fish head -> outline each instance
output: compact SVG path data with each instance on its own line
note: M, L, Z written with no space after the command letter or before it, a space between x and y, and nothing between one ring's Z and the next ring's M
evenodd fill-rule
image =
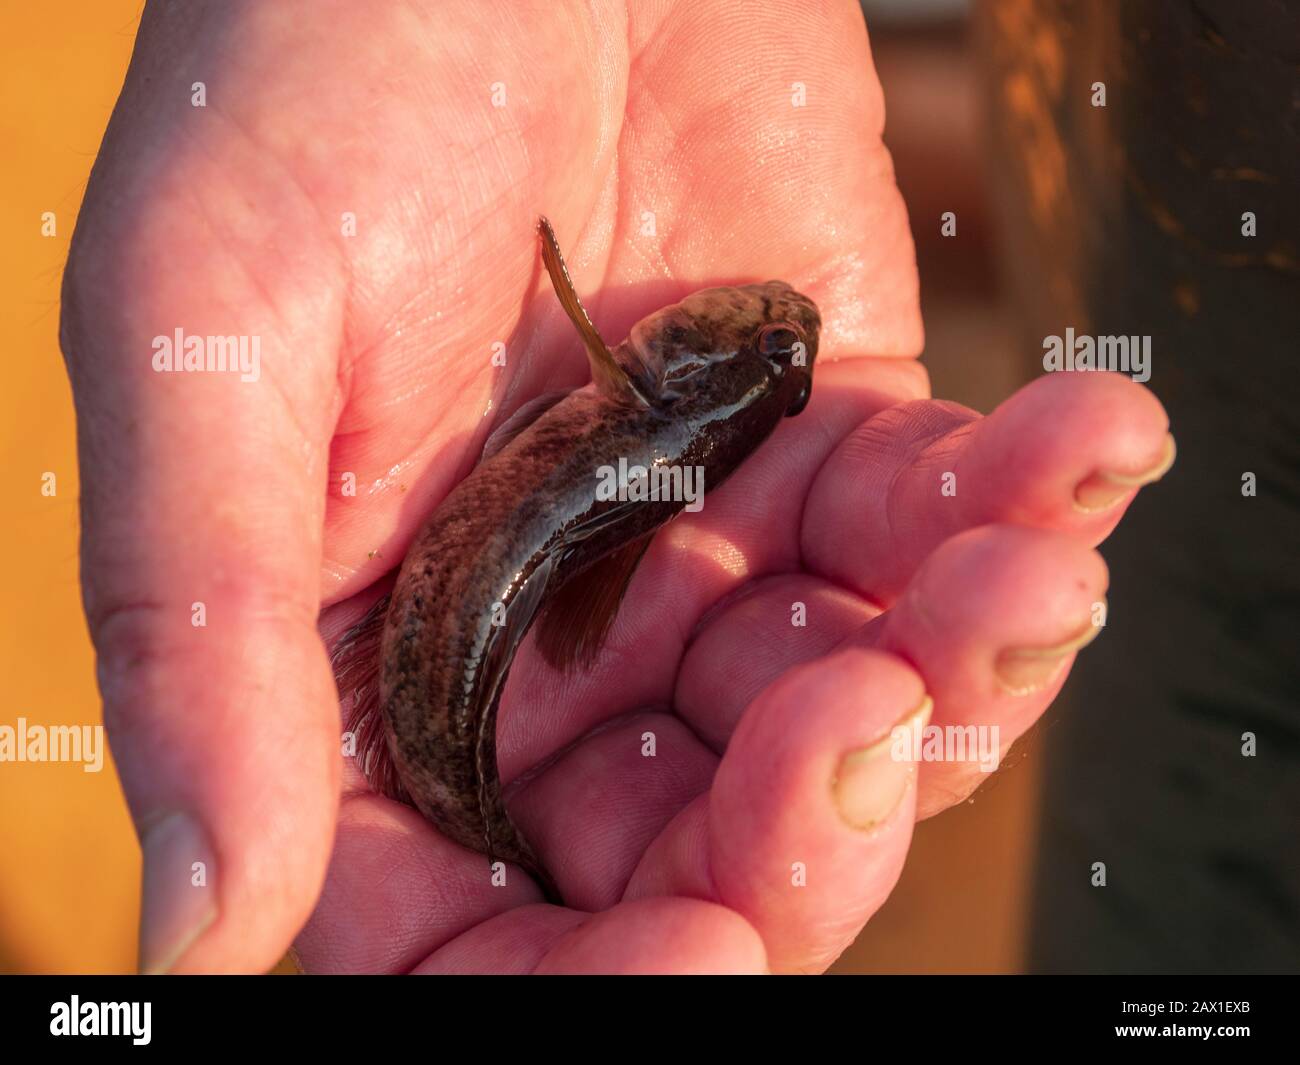
M783 281L772 281L760 286L747 286L758 290L756 297L762 304L763 323L758 326L752 341L756 353L772 365L775 373L792 377L791 405L786 410L787 417L797 415L804 409L811 395L813 364L818 348L821 319L815 304Z
M782 280L764 283L703 289L637 322L625 343L641 366L662 384L663 391L671 395L675 386L708 371L709 366L743 361L759 367L784 399L786 417L802 412L811 395L813 365L818 349L821 320L815 304Z

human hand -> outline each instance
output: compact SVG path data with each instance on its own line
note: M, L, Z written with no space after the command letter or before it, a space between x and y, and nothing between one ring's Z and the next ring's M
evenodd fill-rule
M856 4L825 13L704 3L602 9L398 6L311 3L149 5L123 94L88 189L66 277L62 337L77 401L83 493L83 582L114 754L145 848L142 966L187 971L267 968L304 924L297 951L309 970L819 970L847 944L895 883L915 820L960 799L982 780L977 764L843 761L933 698L933 724L999 724L1004 750L1050 703L1072 658L1003 652L1047 648L1089 631L1106 572L1089 547L1113 529L1134 489L1091 514L1074 508L1078 484L1100 500L1096 471L1142 472L1165 454L1165 415L1148 392L1116 377L1054 377L1039 381L987 418L927 399L911 240L880 133L884 114ZM539 392L585 380L585 359L539 270L532 226L542 210L556 223L579 291L611 340L642 315L702 285L780 276L818 301L825 321L812 401L695 514L674 522L647 552L602 656L590 672L557 676L524 644L501 709L499 753L503 782L563 749L561 757L508 795L512 811L575 909L545 907L522 875L491 888L483 858L444 841L416 812L368 793L340 751L338 703L323 643L358 615L437 501L470 469L495 418ZM151 340L184 333L260 337L260 376L153 372ZM942 472L957 473L958 495L940 494ZM793 602L807 604L807 627L791 626ZM192 107L192 82L205 82L207 107ZM207 887L192 887L193 862L205 862ZM807 106L792 106L792 82L806 84ZM641 757L644 732L656 733L656 757ZM807 887L791 886L794 862L808 869Z

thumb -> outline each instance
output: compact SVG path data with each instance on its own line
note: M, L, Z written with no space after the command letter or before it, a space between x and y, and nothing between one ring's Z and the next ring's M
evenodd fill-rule
M224 249L189 243L183 266L166 254L185 222L176 208L159 208L121 241L120 213L85 211L65 279L61 339L76 399L81 485L83 596L97 658L105 725L144 853L139 966L146 971L264 971L281 955L312 910L327 865L338 798L338 702L318 631L322 529L331 425L337 390L333 355L313 361L303 353L330 353L332 310L320 300L296 317L274 281L256 283ZM188 337L239 337L248 372L166 370L162 356L178 328ZM303 282L337 292L319 275Z

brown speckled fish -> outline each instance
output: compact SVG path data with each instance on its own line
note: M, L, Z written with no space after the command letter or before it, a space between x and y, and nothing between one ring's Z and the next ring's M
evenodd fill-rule
M514 655L533 622L540 618L538 646L549 663L565 670L592 662L612 622L629 581L654 532L685 507L686 498L639 499L602 489L601 468L660 466L701 470L705 489L716 488L772 433L783 417L799 414L809 399L821 320L814 304L782 281L702 290L645 318L611 351L598 336L573 288L548 221L540 220L544 261L556 293L587 348L593 383L561 396L538 397L494 432L476 469L447 495L419 531L401 567L393 592L340 641L334 655L335 671L360 739L361 764L377 790L411 802L450 839L497 860L517 862L538 879L551 901L560 901L554 882L511 821L503 804L496 757L496 712Z

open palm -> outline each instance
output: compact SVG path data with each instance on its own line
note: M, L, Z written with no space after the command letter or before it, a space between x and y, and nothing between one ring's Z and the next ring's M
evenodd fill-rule
M974 761L902 763L872 747L902 721L997 726L1003 751L1044 711L1094 624L1107 577L1092 544L1111 530L1136 489L1170 459L1165 415L1149 392L1114 376L1047 377L986 417L927 397L911 240L881 135L883 107L856 3L822 13L797 4L518 5L300 3L151 6L85 201L66 278L62 336L78 406L83 491L83 580L112 747L146 853L141 962L150 969L241 970L268 966L293 939L307 969L393 971L740 971L824 969L896 883L915 822L966 796L985 776ZM524 642L501 706L499 756L509 807L573 908L549 907L521 872L493 887L483 858L445 840L413 810L371 794L340 746L339 707L324 647L372 602L428 512L473 465L492 426L534 394L585 380L585 358L540 272L533 226L542 211L555 223L578 288L606 338L619 340L637 318L703 285L782 277L818 302L825 320L811 403L704 505L661 531L640 566L603 653L591 671L557 675ZM150 341L176 330L260 338L261 377L152 371Z

